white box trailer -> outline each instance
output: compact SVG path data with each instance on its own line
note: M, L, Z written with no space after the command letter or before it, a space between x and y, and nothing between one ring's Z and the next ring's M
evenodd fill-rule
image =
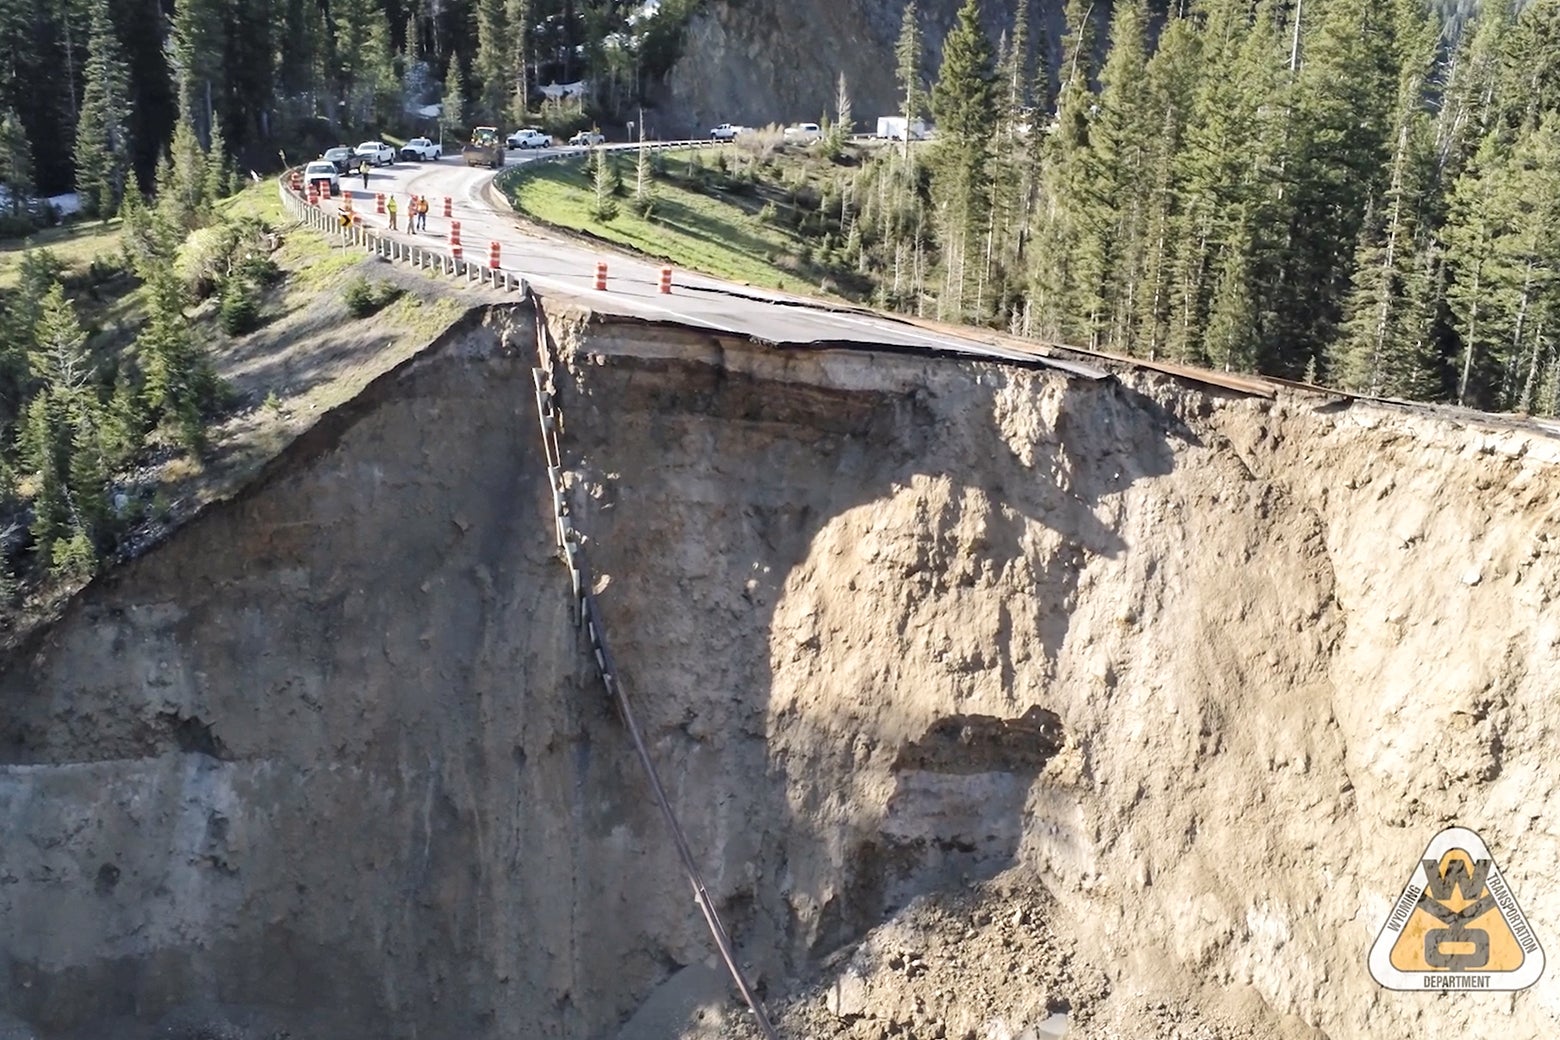
M907 120L901 116L883 116L878 118L876 134L878 138L889 140L906 140ZM908 135L910 140L921 140L927 137L927 128L924 121L918 118L908 121Z

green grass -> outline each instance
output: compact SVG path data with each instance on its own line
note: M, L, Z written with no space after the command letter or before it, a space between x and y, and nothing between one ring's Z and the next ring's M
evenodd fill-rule
M29 248L40 249L47 248L64 264L67 274L80 274L88 268L94 258L102 254L118 254L120 238L120 222L116 219L105 223L98 221L82 222L60 227L40 230L25 238L0 239L0 289L14 288L17 283L19 265L24 251Z
M26 249L48 249L63 263L67 276L80 276L96 257L118 258L121 222L116 218L105 223L97 220L81 221L64 226L40 230L26 237L0 240L0 290L16 286L21 256ZM241 192L217 203L217 211L231 217L255 216L273 226L286 222L274 178L248 185Z
M654 184L655 202L648 220L633 209L634 166L631 156L620 165L627 196L619 199L619 215L610 222L598 222L590 214L595 192L579 161L538 164L517 174L506 187L516 208L543 222L563 228L588 232L614 243L686 268L734 281L782 289L816 285L818 275L797 259L805 245L803 238L789 229L765 223L744 207L658 179Z
M276 178L264 178L259 184L249 182L240 192L219 202L216 207L219 213L231 218L256 217L272 227L290 222L281 204Z

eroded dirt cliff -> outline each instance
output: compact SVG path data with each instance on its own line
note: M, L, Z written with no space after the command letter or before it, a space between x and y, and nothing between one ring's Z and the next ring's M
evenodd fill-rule
M1430 835L1450 821L1476 828L1492 848L1541 939L1560 919L1550 726L1560 620L1556 527L1560 442L1514 428L1296 395L1270 402L1138 375L1092 382L1025 368L855 352L780 351L663 328L554 317L565 468L618 662L715 899L790 1036L1020 1036L1070 1012L1069 1036L1245 1036L1554 1035L1560 991L1548 976L1519 996L1388 994L1366 975L1365 952ZM191 1034L215 1021L250 1036L608 1038L743 1031L707 970L711 949L625 738L576 637L536 440L531 314L498 309L378 381L298 444L243 496L209 510L175 539L95 584L0 672L0 968L0 1027L44 1037Z

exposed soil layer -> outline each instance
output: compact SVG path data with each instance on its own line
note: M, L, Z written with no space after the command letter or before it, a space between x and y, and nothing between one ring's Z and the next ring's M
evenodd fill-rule
M856 352L780 351L644 324L589 324L555 314L566 474L616 657L711 891L787 1037L1240 1037L1554 1036L1560 995L1549 975L1519 996L1389 994L1365 973L1365 952L1430 836L1451 821L1474 827L1491 847L1541 940L1559 919L1551 693L1560 642L1560 444L1536 434L1296 395L1269 402L1135 376L1088 383L1037 370ZM575 632L535 427L532 313L505 307L452 333L327 416L235 499L214 505L168 542L93 584L0 670L0 1037L648 1038L746 1035L634 758Z

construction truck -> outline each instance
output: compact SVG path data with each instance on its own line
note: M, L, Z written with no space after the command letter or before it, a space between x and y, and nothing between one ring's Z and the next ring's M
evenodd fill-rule
M474 128L470 141L462 146L462 156L467 166L486 166L497 169L505 164L505 143L497 127L483 126Z

